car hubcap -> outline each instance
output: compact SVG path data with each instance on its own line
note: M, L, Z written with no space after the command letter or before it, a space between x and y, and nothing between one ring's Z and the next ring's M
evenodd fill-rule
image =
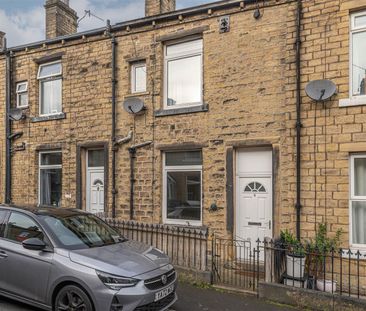
M71 291L67 291L60 297L57 308L58 311L88 311L84 300L78 293Z

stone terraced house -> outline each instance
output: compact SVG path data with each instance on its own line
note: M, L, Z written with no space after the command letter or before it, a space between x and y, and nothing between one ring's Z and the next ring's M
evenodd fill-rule
M14 204L74 207L119 218L145 222L189 226L205 226L226 236L254 240L268 236L277 236L282 229L288 228L302 237L312 237L319 223L327 223L330 231L343 230L342 240L345 245L366 247L366 0L237 0L221 1L181 10L175 10L175 0L146 0L146 17L77 34L77 16L67 0L46 0L46 37L45 41L7 48L3 39L3 50L0 54L1 147L0 201ZM305 94L305 87L312 80L330 79L337 85L337 93L326 101L314 101Z

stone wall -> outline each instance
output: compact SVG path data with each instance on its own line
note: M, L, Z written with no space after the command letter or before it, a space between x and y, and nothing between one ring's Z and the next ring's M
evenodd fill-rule
M301 203L303 207L301 214L301 236L305 238L313 237L319 223L327 223L329 231L333 234L340 228L343 232L342 237L343 245L347 248L349 240L349 162L350 154L366 151L365 107L361 106L347 107L340 107L340 100L349 98L349 37L350 13L366 7L366 1L318 0L320 1L303 1L303 16L301 36L302 45L301 52L301 120L302 124L301 147ZM295 164L296 155L295 142L295 132L296 112L293 105L287 123L289 164L288 168L290 173L289 182L289 205L291 209L295 206L296 187ZM308 82L319 79L331 79L337 86L337 94L324 103L316 103L307 97L304 90ZM294 101L295 95L294 89L290 86L287 93L289 101ZM290 211L291 217L292 229L295 229L295 214ZM293 63L288 68L291 75L288 81L293 82L294 78L292 69ZM290 44L287 49L292 49ZM294 31L292 37L296 36Z
M293 142L290 117L294 104L293 99L287 96L293 84L293 65L292 52L295 5L293 1L273 1L273 6L266 8L262 17L257 20L253 18L254 6L241 7L240 3L235 7L164 22L160 24L128 29L115 33L117 41L117 137L123 137L133 130L133 141L119 148L117 156L117 217L127 219L129 215L129 154L127 148L132 144L153 140L154 145L137 151L135 169L135 220L150 222L162 222L162 152L180 146L183 151L187 145L201 146L203 155L203 224L226 235L227 188L226 153L243 147L270 146L277 152L274 217L276 235L283 226L291 226L293 207L288 201L288 175L292 178L290 148L288 144ZM26 120L14 123L13 131L24 131L23 137L14 143L26 142L26 150L17 152L13 155L13 202L19 204L38 204L38 151L49 148L61 148L63 153L63 207L77 207L77 146L95 142L108 143L111 155L111 39L107 36L95 36L17 52L13 58L14 67L13 82L29 80L29 107ZM158 40L164 36L180 34L197 29L201 30L204 43L204 101L209 107L208 112L202 112L160 117L155 116L154 112L162 108L163 84L163 42ZM63 111L67 117L57 120L34 122L39 113L38 98L39 94L35 59L62 52L63 76ZM145 114L134 116L123 110L122 103L130 95L130 62L137 59L146 59L148 79L147 93L140 94L147 108ZM230 15L230 32L220 34L218 19L222 15ZM111 199L110 177L107 193L107 208L110 213ZM210 212L209 207L214 202L219 208L217 212ZM5 148L2 148L1 167L5 166ZM0 71L4 72L4 59L0 57ZM3 99L6 91L1 86L0 95ZM0 113L4 119L4 106L0 106ZM3 185L5 173L0 178Z

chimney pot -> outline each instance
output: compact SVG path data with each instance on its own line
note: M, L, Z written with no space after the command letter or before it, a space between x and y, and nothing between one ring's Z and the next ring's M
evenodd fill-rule
M148 16L160 15L161 14L171 12L176 10L176 0L145 0L145 15Z
M0 31L0 51L3 51L6 47L6 40L5 36L6 34L4 32Z
M69 5L69 0L46 0L44 7L46 12L46 39L49 39L61 36L68 35L72 34L77 32L77 24L78 18L77 14Z

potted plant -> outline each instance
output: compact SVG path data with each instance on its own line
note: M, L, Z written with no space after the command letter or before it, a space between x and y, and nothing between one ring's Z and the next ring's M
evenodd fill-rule
M297 240L295 236L286 229L285 231L281 231L281 238L284 243L287 250L286 259L286 273L287 277L294 279L301 279L304 277L305 265L305 254L304 249L302 245L299 240Z
M307 268L310 274L315 278L316 282L316 286L318 290L329 292L331 293L336 291L336 287L337 283L335 281L324 279L324 276L326 271L324 270L326 262L327 257L332 251L336 251L340 245L340 237L342 233L342 229L338 229L334 237L328 237L327 224L319 224L319 227L314 239L308 242L307 251Z

